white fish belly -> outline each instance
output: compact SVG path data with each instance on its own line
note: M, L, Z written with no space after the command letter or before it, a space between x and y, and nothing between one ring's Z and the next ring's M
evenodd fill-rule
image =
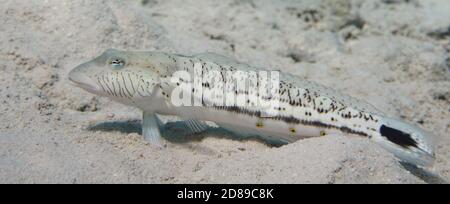
M285 142L293 142L302 139L312 137L323 136L327 134L333 134L339 132L338 130L330 129L324 127L320 127L312 125L298 124L291 124L281 120L277 120L276 118L263 118L250 115L211 108L197 107L179 107L177 113L177 114L184 118L192 118L200 120L214 122L223 128L242 136L253 137L259 137L272 140L279 140Z

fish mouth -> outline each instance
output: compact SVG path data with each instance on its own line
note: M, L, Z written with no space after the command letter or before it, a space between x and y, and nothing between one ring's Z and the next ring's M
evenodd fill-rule
M91 78L84 74L79 72L76 72L75 70L71 72L70 71L68 78L68 79L73 86L79 87L87 91L91 92L95 92L99 91L99 87L97 83L94 82Z

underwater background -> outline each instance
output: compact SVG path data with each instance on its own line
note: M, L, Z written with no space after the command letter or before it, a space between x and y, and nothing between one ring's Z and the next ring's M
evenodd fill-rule
M255 0L76 0L0 0L0 126L0 183L442 183L450 180L450 0L287 0L283 1ZM281 70L333 88L369 102L388 115L401 118L435 134L437 160L430 172L422 172L410 166L400 164L392 155L366 139L344 134L336 136L307 139L280 147L269 146L259 140L244 140L230 136L227 132L211 130L200 135L185 135L185 129L169 122L165 131L171 143L165 150L154 149L140 137L140 111L87 93L70 85L66 76L73 67L98 55L108 48L127 50L154 50L188 55L206 52L215 52L255 66Z

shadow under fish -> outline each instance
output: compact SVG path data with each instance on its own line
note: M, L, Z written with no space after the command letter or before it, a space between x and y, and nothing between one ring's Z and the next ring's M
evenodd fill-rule
M195 141L200 141L208 137L223 138L240 141L249 140L254 140L262 143L268 146L273 147L280 147L287 144L286 142L282 141L272 140L264 137L252 136L243 136L236 133L220 127L208 127L208 129L201 133L196 133L192 132L187 123L183 121L178 121L174 122L167 122L166 124L162 125L160 130L162 137L172 143L180 144L189 143ZM122 121L109 121L99 122L92 125L88 126L87 130L91 131L114 132L118 132L126 134L142 134L142 125L141 120L124 120Z
M450 183L438 175L428 170L418 167L415 165L400 161L401 166L415 176L419 178L428 184L448 184Z

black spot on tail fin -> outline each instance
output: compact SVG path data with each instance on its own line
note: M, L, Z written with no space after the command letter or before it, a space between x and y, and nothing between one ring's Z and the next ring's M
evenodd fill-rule
M382 125L380 129L380 131L381 135L385 137L390 141L405 148L410 147L414 147L418 148L418 143L412 138L410 134L404 132L393 128Z

